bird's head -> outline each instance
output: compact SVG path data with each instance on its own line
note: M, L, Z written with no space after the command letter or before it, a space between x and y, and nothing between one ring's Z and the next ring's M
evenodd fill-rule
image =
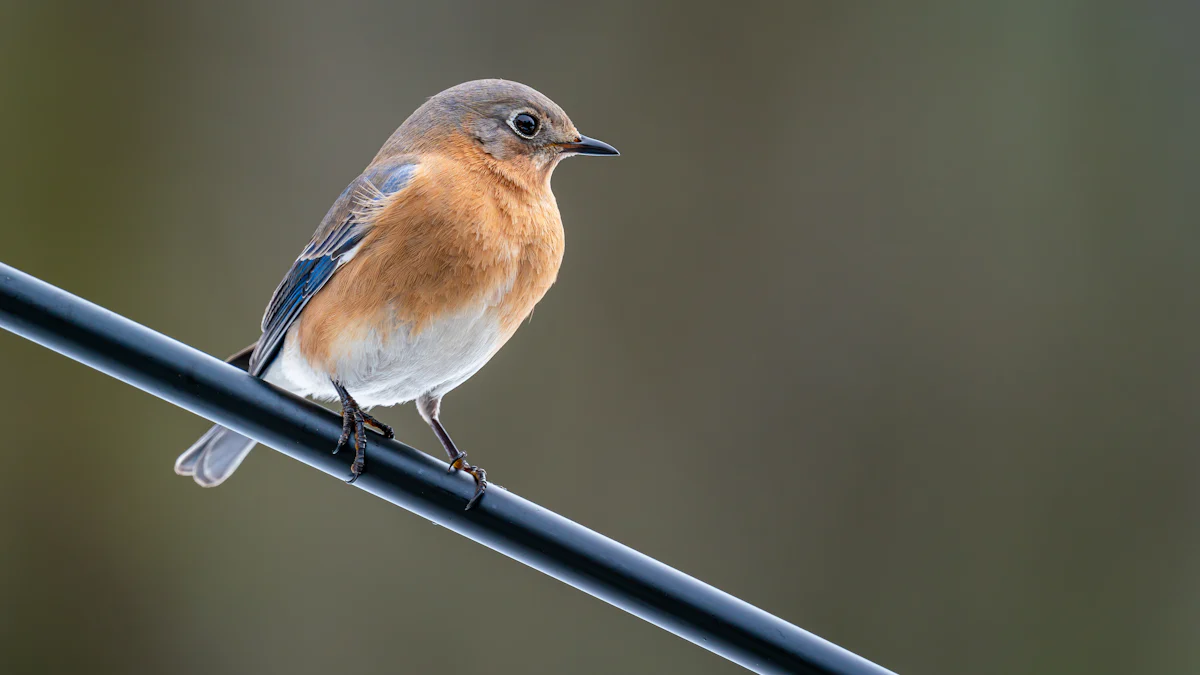
M539 92L523 84L499 79L488 79L467 82L448 89L431 98L407 119L381 152L427 152L457 155L489 165L512 177L545 182L560 160L573 155L619 155L618 151L608 144L581 134L560 106Z

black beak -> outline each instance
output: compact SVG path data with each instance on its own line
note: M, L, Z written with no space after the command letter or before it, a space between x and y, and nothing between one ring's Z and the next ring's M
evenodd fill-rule
M616 156L620 154L616 148L602 141L581 135L576 142L559 144L565 152L582 155L605 156Z

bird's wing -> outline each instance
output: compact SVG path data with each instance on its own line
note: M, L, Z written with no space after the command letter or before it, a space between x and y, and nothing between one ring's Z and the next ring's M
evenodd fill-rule
M347 187L332 207L309 243L278 286L264 314L261 326L263 333L250 359L249 373L260 377L278 352L288 331L304 307L341 266L353 257L362 241L374 224L374 219L387 199L408 185L417 165L408 161L370 167Z

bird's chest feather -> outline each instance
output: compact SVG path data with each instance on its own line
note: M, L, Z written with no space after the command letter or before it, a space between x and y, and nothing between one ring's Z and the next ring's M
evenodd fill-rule
M482 367L513 334L555 280L564 250L561 221L551 196L546 204L490 204L446 210L419 223L411 221L415 204L407 204L404 221L388 222L385 217L359 253L312 300L285 344L280 365L296 374L288 380L310 380L315 387L291 387L316 396L315 385L331 376L338 379L365 405L392 404L443 388L452 388Z

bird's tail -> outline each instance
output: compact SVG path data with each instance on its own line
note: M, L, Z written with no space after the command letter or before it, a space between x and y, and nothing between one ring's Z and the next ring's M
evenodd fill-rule
M204 487L212 487L220 484L234 472L255 445L256 441L224 427L218 425L213 427L175 461L175 472L180 475L192 476L196 483Z
M254 440L217 424L177 458L174 469L176 473L183 476L190 476L202 487L212 487L218 485L228 478L238 467L256 444ZM243 369L248 367L249 357L256 345L251 345L228 359L228 362Z

